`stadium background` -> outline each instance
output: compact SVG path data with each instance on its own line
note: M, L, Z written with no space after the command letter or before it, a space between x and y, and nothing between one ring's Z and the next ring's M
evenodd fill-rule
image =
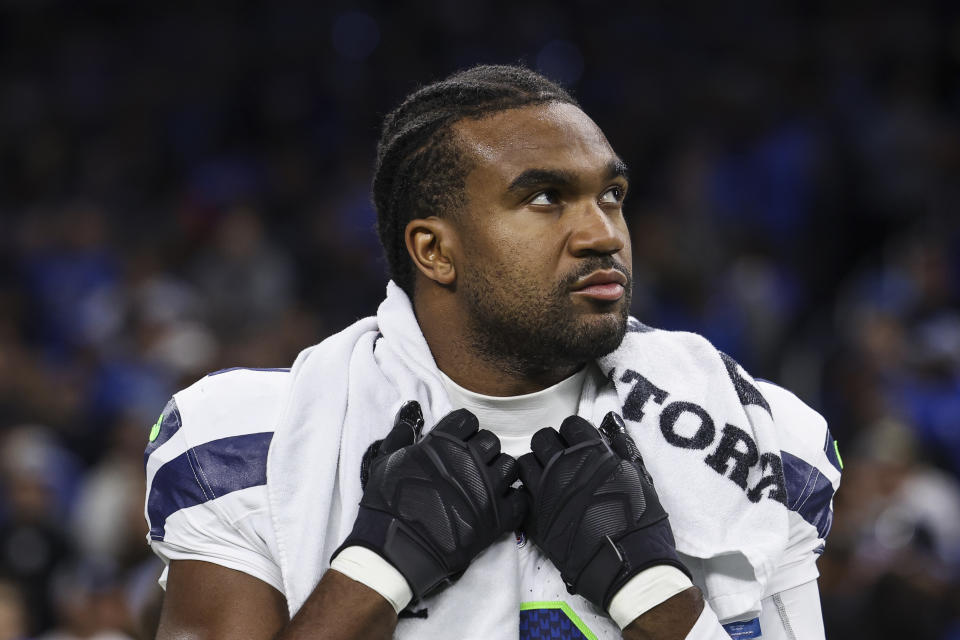
M207 372L230 366L284 366L300 348L373 311L384 290L384 267L374 233L368 188L379 119L406 91L472 63L523 61L570 87L633 170L629 212L635 255L635 314L650 325L700 331L758 375L790 388L827 416L847 464L820 580L828 637L960 639L960 6L952 2L832 2L617 5L451 1L227 4L22 1L0 5L0 640L52 632L54 638L145 638L139 612L157 595L157 564L144 544L142 451L151 425L171 393Z

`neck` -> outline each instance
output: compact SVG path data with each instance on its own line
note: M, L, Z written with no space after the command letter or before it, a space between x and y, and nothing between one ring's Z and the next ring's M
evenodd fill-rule
M419 325L439 369L461 387L483 395L506 397L532 393L550 387L573 374L582 367L584 363L567 363L551 367L534 367L505 355L487 353L477 347L477 342L468 335L468 322L459 306L454 303L454 296L446 290L422 292L425 287L418 287L414 297L414 310Z

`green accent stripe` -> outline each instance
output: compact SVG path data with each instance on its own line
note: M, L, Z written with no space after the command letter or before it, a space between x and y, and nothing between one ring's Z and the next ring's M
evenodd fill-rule
M149 435L149 442L154 442L159 435L161 430L161 426L163 415L161 415L158 419L156 423L153 425Z
M834 442L834 447L838 462L839 462L841 470L843 470L844 466L844 464L841 456L839 450L838 443L835 439Z
M576 613L566 602L560 601L537 601L533 602L523 602L520 606L520 611L542 609L561 609L584 636L589 640L598 640L597 636L591 631Z

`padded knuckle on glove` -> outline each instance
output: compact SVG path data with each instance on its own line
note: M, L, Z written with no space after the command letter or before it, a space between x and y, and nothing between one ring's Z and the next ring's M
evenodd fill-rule
M489 462L499 455L501 447L499 439L492 433L486 430L479 430L469 441L470 448L477 454L478 458L484 462Z

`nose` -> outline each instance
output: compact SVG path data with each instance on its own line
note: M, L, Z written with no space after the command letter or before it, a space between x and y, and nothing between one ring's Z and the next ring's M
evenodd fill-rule
M606 211L596 202L591 202L579 207L577 213L570 222L573 226L568 240L568 244L571 254L577 257L584 257L590 255L611 255L619 252L624 249L627 232L625 222L621 211L610 212Z

